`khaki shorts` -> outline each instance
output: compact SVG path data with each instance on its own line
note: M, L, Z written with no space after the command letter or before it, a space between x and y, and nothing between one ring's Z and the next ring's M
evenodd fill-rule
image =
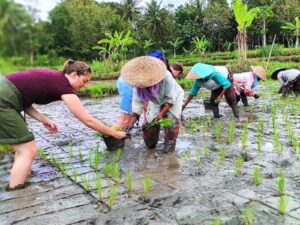
M9 81L1 76L0 77L0 136L0 144L16 144L28 142L34 140L34 136L29 130L24 118L21 114L23 110L22 103L22 98L20 93L14 85Z

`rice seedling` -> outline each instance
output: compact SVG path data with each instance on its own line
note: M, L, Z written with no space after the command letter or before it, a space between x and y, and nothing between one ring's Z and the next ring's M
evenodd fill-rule
M215 125L215 134L217 142L219 143L220 138L221 136L221 132L223 127L223 123L220 121L218 121Z
M244 123L243 124L243 128L241 136L242 145L243 149L245 149L247 145L248 133L248 123L246 122Z
M253 222L255 217L255 207L250 205L243 211L242 215L244 222L245 225L252 225Z
M90 184L86 176L83 176L82 178L83 184L82 182L84 189L88 192L90 192Z
M122 149L118 149L116 152L116 153L113 158L113 162L118 162L119 161L122 154Z
M253 169L253 183L256 185L260 185L262 182L262 177L260 172L260 168L259 166L255 166Z
M228 144L232 143L233 139L234 141L235 127L235 123L232 119L229 123L229 127L227 136L226 140Z
M195 152L196 164L199 165L200 163L200 155L199 151L195 150Z
M206 158L208 155L208 149L207 145L204 145L203 150L203 154Z
M263 132L264 128L264 122L260 117L259 119L258 126L258 130L261 134Z
M78 173L76 169L74 168L72 172L72 177L73 183L77 183L77 181Z
M74 154L72 142L69 142L68 147L68 152L70 157L73 157Z
M95 151L93 159L94 165L95 172L96 171L98 171L100 156L100 155L98 151Z
M102 198L103 189L101 180L99 176L98 176L95 182L96 187L97 189L98 199L101 200Z
M117 182L118 183L122 182L121 181L121 179L119 165L118 163L114 163L113 165L112 163L112 174L115 179Z
M267 104L263 104L261 108L263 112L267 112L268 108Z
M280 143L279 142L278 130L275 130L274 132L273 139L274 143L274 147L276 151L279 155L282 155L282 147Z
M44 149L39 149L39 155L41 159L46 160L46 157Z
M127 189L130 194L133 190L133 180L132 173L131 171L127 171L126 174L126 179Z
M183 157L184 161L188 161L190 156L190 151L187 150L183 152Z
M211 127L212 126L211 119L209 116L207 119L206 117L206 127L207 129Z
M109 163L105 162L104 170L105 172L105 176L108 177L112 174L113 169L113 165Z
M285 215L289 199L288 196L281 195L279 201L279 210L282 215Z
M93 148L91 148L88 155L88 159L89 165L91 165L92 167L93 163Z
M152 182L152 180L151 176L148 175L144 178L143 183L143 194L144 200L146 200L148 196L151 186Z
M280 168L279 175L279 176L277 180L278 191L279 195L284 195L284 191L285 179L284 171L281 169Z
M81 163L83 163L83 156L81 150L79 148L79 155L78 156Z
M259 131L257 134L257 147L259 152L261 152L262 144L261 134Z
M115 202L117 194L115 190L115 187L112 185L110 185L109 188L109 192L108 205L111 210L114 202Z
M222 218L218 217L213 220L213 224L211 225L221 225L221 219Z
M224 147L222 147L224 146L220 147L220 159L223 160L224 160L226 156L226 152Z
M234 174L236 177L240 175L243 163L244 163L244 160L242 156L240 155L236 157L236 163L234 171Z

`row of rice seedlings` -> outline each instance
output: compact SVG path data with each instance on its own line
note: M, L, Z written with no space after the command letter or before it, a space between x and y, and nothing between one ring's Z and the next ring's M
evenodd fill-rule
M288 135L289 140L293 147L294 151L295 151L297 156L297 160L300 160L300 149L298 140L293 129L292 130L292 126L288 116L285 116L284 118L286 130Z
M215 125L215 134L217 142L219 143L220 139L223 126L223 122L222 121L218 121Z
M204 145L203 150L203 154L206 158L208 155L208 150L209 150L207 145Z
M264 127L264 123L262 119L260 118L258 123L257 136L257 143L258 151L261 152L262 142L262 135Z
M229 123L229 127L226 140L228 144L231 144L233 142L235 133L235 123L232 119Z
M234 171L234 175L237 177L240 175L241 171L244 161L243 157L240 155L236 157L236 163Z
M259 185L261 184L263 179L262 178L260 171L260 166L255 166L253 169L253 183L258 186Z
M253 222L255 217L255 206L253 205L248 205L250 206L246 207L242 214L242 217L244 221L244 225L252 225Z
M73 157L74 156L74 152L72 143L71 140L68 144L68 153L70 157Z
M133 178L132 173L131 171L127 171L126 174L126 179L127 189L130 194L133 190Z
M99 201L100 200L102 199L103 189L102 183L100 177L101 176L97 176L96 181L95 179L95 184L97 191Z
M62 173L64 177L67 177L67 173L66 164L64 163L60 160L56 156L52 154L49 161L51 165L52 164L55 167Z
M221 161L222 160L224 160L226 156L226 151L224 147L222 145L220 148L220 153L219 153Z
M245 149L247 145L248 135L248 122L244 122L246 123L243 123L243 128L241 136L242 146L243 149Z

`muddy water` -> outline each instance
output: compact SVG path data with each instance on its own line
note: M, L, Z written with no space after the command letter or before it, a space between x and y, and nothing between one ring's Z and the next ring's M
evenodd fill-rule
M299 144L300 126L299 105L282 108L279 101L275 120L281 154L276 151L278 145L275 140L272 119L272 102L277 102L277 97L272 93L273 86L259 88L262 97L256 100L249 99L250 107L241 107L242 122L236 122L234 139L232 143L227 143L229 123L234 119L231 110L224 101L220 105L220 113L224 116L219 120L212 119L212 112L204 109L201 99L194 99L185 110L183 116L184 120L174 153L162 154L164 132L160 132L160 140L155 150L148 150L143 141L141 127L137 125L131 132L131 138L127 140L118 164L121 171L121 178L118 182L114 176L105 176L105 163L111 163L116 155L113 151L103 155L105 146L101 138L93 136L94 132L79 123L67 110L62 103L57 102L44 106L37 106L41 111L57 122L60 133L49 135L37 122L30 120L30 126L34 131L38 145L42 148L46 159L36 158L33 167L33 174L29 180L32 184L23 191L7 192L3 190L4 184L8 181L12 155L8 154L1 156L0 224L170 224L212 224L216 218L220 218L222 224L235 225L244 224L243 215L246 209L254 208L253 224L300 224L300 164L295 150L290 141L284 119L285 115L289 115L290 127ZM90 113L108 124L113 124L118 114L118 97L111 97L99 100L83 99L83 103ZM284 216L279 211L278 177L280 168L284 171L285 177L284 194L288 200ZM131 170L133 179L133 192L128 194L125 173ZM151 176L151 188L145 200L143 184L146 176ZM253 182L253 170L259 166L262 183L256 186ZM264 125L261 134L261 151L258 151L257 134L260 119ZM111 210L109 210L109 196L111 185L117 194ZM98 198L96 180L100 177L103 189L101 201ZM239 169L240 173L236 176L238 156L242 156L244 161ZM243 124L248 121L247 138L243 140ZM101 153L98 165L96 167L94 157L96 149ZM221 131L217 139L216 124L222 123ZM52 161L59 162L62 172L50 163ZM90 184L89 193L85 192L86 182Z

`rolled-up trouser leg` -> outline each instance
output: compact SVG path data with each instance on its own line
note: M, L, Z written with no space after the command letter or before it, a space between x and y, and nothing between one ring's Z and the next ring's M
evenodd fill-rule
M225 97L226 101L231 108L232 108L233 113L236 118L239 118L239 108L237 104L238 104L236 94L232 85L225 93Z
M242 102L244 106L248 106L248 102L247 97L244 92L241 92L240 94L242 101Z

